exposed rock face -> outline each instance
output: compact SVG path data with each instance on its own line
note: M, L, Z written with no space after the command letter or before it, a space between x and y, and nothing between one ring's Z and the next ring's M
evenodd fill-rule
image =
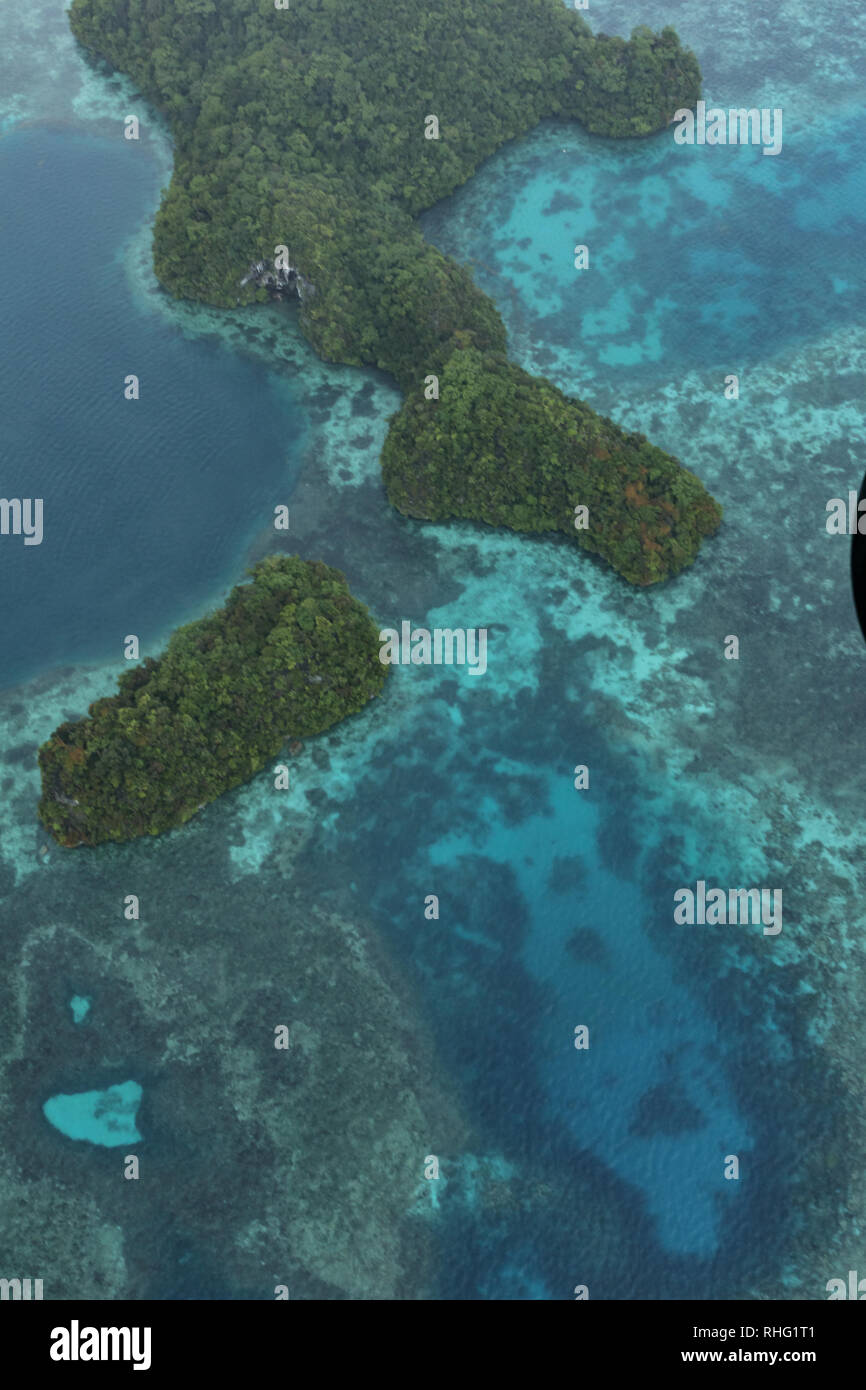
M315 286L296 267L278 268L270 261L262 260L251 264L246 274L240 281L241 288L252 282L256 287L269 290L275 298L297 298L302 302L312 297L315 292Z

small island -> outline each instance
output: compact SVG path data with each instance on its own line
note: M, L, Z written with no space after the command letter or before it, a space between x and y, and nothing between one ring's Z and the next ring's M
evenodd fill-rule
M411 393L393 421L381 458L388 496L403 514L435 520L459 516L527 532L560 531L607 559L629 582L646 586L689 565L703 537L718 528L719 508L696 477L640 434L627 432L541 378L535 378L497 353L469 350L454 353L442 371L441 398L434 414L420 389Z
M251 582L235 586L222 610L175 630L163 654L121 674L118 693L92 703L87 719L61 724L38 752L43 785L38 817L60 844L69 847L155 835L185 823L206 804L257 774L287 741L320 733L361 708L382 689L388 669L379 659L378 629L365 606L352 596L343 575L322 563L272 555L251 570Z
M300 326L327 361L378 367L394 376L408 400L392 421L382 461L388 498L404 514L435 520L458 517L529 531L558 531L604 558L630 582L649 585L675 573L694 560L702 539L718 527L722 511L697 478L674 458L506 361L506 331L496 308L461 267L425 242L414 219L465 182L496 149L548 117L579 120L592 134L641 138L665 128L677 109L693 107L702 94L699 64L672 29L635 28L629 40L593 33L581 15L556 0L306 0L283 7L261 0L234 0L227 8L208 0L73 0L69 17L78 40L132 77L169 122L176 152L173 175L155 222L154 263L157 277L170 294L226 307L287 295L299 300ZM572 524L577 506L588 508L588 525ZM438 377L438 395L423 388Z

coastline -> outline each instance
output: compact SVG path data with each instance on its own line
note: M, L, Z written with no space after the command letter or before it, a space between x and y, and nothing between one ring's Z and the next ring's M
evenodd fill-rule
M782 456L767 404L792 387L807 387L796 436L812 456L824 445L830 423L848 440L856 415L809 413L809 385L835 372L840 353L863 352L862 335L844 330L765 363L760 395L749 405L755 462L726 450L722 402L701 423L705 470L713 468L733 496L728 533L716 552L657 595L626 595L616 577L562 547L467 525L418 525L385 515L377 459L391 387L369 369L331 367L317 359L278 312L261 308L232 317L232 311L191 310L184 321L194 333L219 320L224 338L240 342L246 328L263 328L242 346L266 362L277 351L303 370L313 404L319 392L329 398L315 423L291 502L299 530L288 537L346 571L351 587L384 621L394 608L431 622L461 613L503 624L491 726L502 723L521 756L492 780L499 805L513 808L509 784L534 786L535 752L513 710L543 707L544 682L555 672L569 700L556 716L562 749L595 725L625 786L628 835L644 842L654 880L688 881L703 846L719 844L718 869L758 883L808 854L799 871L799 922L782 934L777 970L815 970L828 996L819 1007L790 991L771 1024L754 1022L773 973L750 938L671 945L670 928L647 913L646 927L684 980L697 975L701 994L727 980L720 1028L742 1009L746 1033L722 1059L757 1114L763 1091L747 1092L754 1040L761 1036L777 1070L765 1084L780 1091L798 1085L796 1045L848 1095L848 1112L831 1142L817 1130L797 1181L813 1206L790 1259L785 1298L821 1298L825 1277L858 1263L851 1214L838 1204L849 1200L858 1226L866 1219L866 1188L836 1194L839 1171L855 1183L864 1166L866 1133L857 1113L864 1019L863 958L857 935L834 935L858 920L852 864L863 856L854 816L857 770L827 721L823 756L801 757L782 721L777 742L767 745L767 726L756 724L743 735L738 704L749 692L720 684L712 641L730 613L778 614L783 597L760 568L761 544L779 544L772 508L790 487L796 455ZM366 727L345 741L337 731L324 760L307 759L291 801L275 816L255 785L231 794L231 805L206 812L198 837L192 824L142 860L128 861L111 851L100 867L118 893L128 882L131 862L156 867L167 856L184 883L183 857L201 854L206 873L216 865L247 885L263 867L285 879L296 872L304 817L316 808L318 833L336 854L345 828L366 819L373 800L357 788L414 751L412 775L421 786L438 766L454 709L471 728L475 698L442 675L439 686L390 683L387 733ZM795 529L781 533L792 566L803 567L817 611L800 630L791 615L791 642L758 657L773 692L803 674L789 659L801 638L809 652L810 701L801 712L808 730L830 655L843 678L835 718L839 729L857 708L861 653L853 627L840 648L838 586L821 550L825 537ZM13 750L29 740L36 696L58 710L106 691L105 667L47 672L0 702L26 706L10 727ZM635 429L655 411L670 422L671 440L693 431L688 406L715 383L710 371L688 375L661 391L634 389L624 410ZM2 843L21 846L12 859L20 888L42 866L27 845L31 770L20 759L3 772L13 780ZM65 872L42 906L30 888L22 901L40 918L52 914L68 880ZM143 295L150 295L140 265L141 228L124 253ZM745 580L713 609L710 594L740 567ZM752 526L756 481L769 519L763 533ZM754 1297L780 1297L769 1276L749 1286ZM405 950L404 938L383 917L374 930ZM462 818L461 782L442 774ZM811 517L806 479L793 507ZM689 825L691 841L669 844L666 822L678 836ZM249 547L256 556L273 537L267 528ZM484 843L483 815L476 816L469 833ZM219 847L205 853L206 835L219 826ZM520 605L535 594L543 597L519 620ZM80 882L94 889L95 871L88 868ZM607 836L607 862L621 869ZM744 558L742 537L754 545Z

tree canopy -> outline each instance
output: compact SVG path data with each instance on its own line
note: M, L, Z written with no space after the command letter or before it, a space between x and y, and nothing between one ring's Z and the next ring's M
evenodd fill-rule
M696 477L638 433L627 433L541 378L535 378L496 353L467 350L454 352L443 370L441 399L435 412L417 389L395 417L383 451L383 474L389 498L402 513L435 520L451 517L478 518L494 525L532 532L557 530L609 560L634 584L647 585L688 565L702 539L718 525L717 507ZM580 526L577 507L586 507L588 524Z
M455 352L505 353L505 331L497 310L462 268L425 242L413 219L459 186L504 142L525 132L545 117L575 118L594 134L642 137L664 127L677 108L692 106L700 96L700 67L672 29L635 28L629 41L592 32L581 16L556 0L295 0L285 10L260 0L72 0L71 22L78 39L132 77L169 120L175 145L175 168L156 220L153 259L159 280L172 294L226 306L265 297L265 290L238 286L246 267L284 247L315 293L304 297L300 323L316 350L328 361L374 365L392 374L409 397L430 373L455 382L465 369L444 370ZM680 481L677 461L654 454L657 486L683 519L692 506L701 514L679 528L677 545L670 543L658 510L647 512L625 549L618 543L629 504L626 490L643 484L636 453L608 421L598 421L609 446L580 461L607 499L589 525L606 528L591 547L629 578L660 579L694 558L701 537L718 524L722 512L691 473ZM447 404L441 399L414 403L397 417L387 452L390 495L419 496L411 431ZM549 382L522 375L520 399L551 400ZM537 489L524 497L524 512L538 521L547 513L532 506ZM647 551L644 564L636 564L630 548L636 535ZM486 458L483 439L471 439L473 459ZM438 120L438 139L424 138L429 116ZM590 419L590 407L573 402L580 420ZM475 519L491 521L491 509L480 506ZM517 467L511 484L532 481ZM473 425L463 412L464 437ZM521 527L519 505L510 524Z
M222 610L175 630L162 657L148 660L118 677L118 693L92 703L88 718L61 724L38 752L43 786L38 816L47 828L65 847L154 835L184 823L205 804L255 775L289 739L314 735L355 712L382 689L388 668L379 659L378 630L365 607L351 595L343 575L325 564L272 555L253 568L251 582L235 587Z

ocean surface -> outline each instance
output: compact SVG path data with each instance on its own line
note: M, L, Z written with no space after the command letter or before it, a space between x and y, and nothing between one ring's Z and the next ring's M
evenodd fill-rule
M240 571L249 542L294 483L307 425L286 381L240 360L216 340L187 341L164 320L141 312L125 280L122 253L132 229L153 212L154 164L130 142L33 125L7 132L0 148L0 180L10 193L0 231L0 257L5 268L1 394L4 497L43 498L43 541L37 546L9 536L0 550L0 587L16 601L4 606L0 627L5 685L60 664L117 657L126 634L137 634L143 655L155 655L176 620L200 614L226 576ZM138 377L138 399L128 399L128 376Z
M62 8L38 0L29 19L6 12L0 273L2 277L0 494L45 498L43 545L0 539L0 916L7 945L1 991L5 1201L32 1213L65 1202L50 1239L34 1255L100 1296L273 1298L273 1280L290 1277L293 1297L571 1298L585 1284L591 1298L825 1298L826 1281L863 1262L864 1188L862 826L859 745L865 656L848 585L848 540L825 533L826 502L858 488L866 465L863 242L866 190L860 146L866 19L847 4L592 3L589 22L610 33L672 22L700 56L709 104L783 108L784 149L675 146L671 132L629 143L593 139L575 125L548 122L495 155L466 187L421 218L427 238L467 265L504 314L512 357L681 458L725 506L724 526L685 575L641 592L560 540L405 521L386 504L377 459L399 393L383 375L320 363L283 307L223 313L167 300L149 267L150 224L172 162L167 134L130 85L87 61L66 32ZM377 706L304 747L285 793L265 773L159 841L74 853L52 846L36 821L38 743L113 684L129 632L155 655L173 627L217 605L253 559L279 546L269 519L280 502L291 506L290 550L336 565L382 624L489 628L487 672L398 666ZM673 893L698 882L783 890L784 930L674 924ZM277 1023L292 1027L302 1105L290 1124L273 1099L289 1086L256 1060ZM105 1137L97 1094L133 1086L140 1143ZM345 1152L309 1112L377 1119ZM141 1155L143 1179L124 1206L115 1142ZM365 964L343 992L331 929ZM29 1236L13 1224L0 1253L18 1267ZM139 145L121 136L128 110L143 116ZM418 1190L401 1208L393 1195L411 1170ZM140 376L140 400L123 399L128 372ZM574 270L575 245L590 247L590 269ZM123 916L127 894L140 898L141 919ZM88 1233L81 1269L69 1252Z

